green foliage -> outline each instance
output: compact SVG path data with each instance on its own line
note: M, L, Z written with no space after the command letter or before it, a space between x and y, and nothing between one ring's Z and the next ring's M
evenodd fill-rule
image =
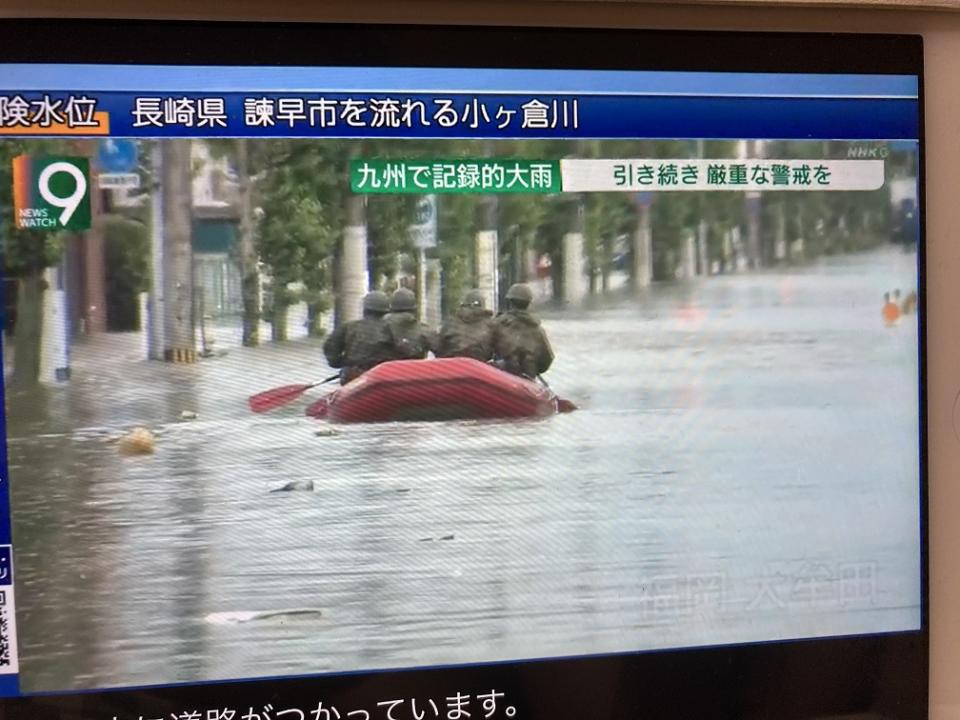
M305 300L316 302L331 282L331 267L327 260L334 253L343 225L343 184L342 175L345 162L342 144L328 141L280 141L269 143L273 148L259 148L258 154L266 166L254 167L255 174L263 174L256 190L262 214L257 228L256 245L261 260L270 270L274 309L283 308L298 299L286 288L289 283L303 282L310 296Z
M250 172L255 178L253 202L264 210L256 229L258 253L274 279L275 294L280 305L302 298L314 308L329 308L335 277L335 259L346 221L345 212L350 192L347 180L348 158L446 158L491 156L525 158L595 157L652 158L734 158L743 149L738 141L594 140L572 142L560 140L451 141L437 140L324 140L260 140L250 143ZM787 242L803 237L808 253L847 252L869 247L886 237L889 211L886 189L868 193L765 193L761 200L761 248L768 262L780 233ZM745 194L743 192L657 193L651 212L655 277L672 278L684 238L706 222L709 260L732 260L724 240L734 228L746 229ZM497 198L502 278L511 280L522 273L525 252L552 253L555 275L562 267L561 238L569 229L572 204L567 197L511 193ZM441 260L444 280L444 305L450 308L474 281L473 255L482 195L476 194L438 196L438 247L427 253ZM368 196L366 210L372 284L382 288L399 272L413 272L416 264L408 233L417 197L401 194ZM587 256L594 268L608 269L623 240L635 231L638 216L634 193L589 193L582 196ZM771 158L822 158L827 146L817 141L766 142L765 155ZM302 297L286 296L286 283L303 282ZM232 141L210 143L214 153L231 153Z
M413 252L408 229L412 221L417 195L371 195L367 205L368 236L370 247L368 262L374 286L382 285L382 278L390 277L398 270L397 259L399 255Z
M108 330L130 331L140 329L138 294L147 290L150 276L148 261L149 251L149 235L147 227L140 222L116 215L108 215L103 218L102 223L104 242Z
M444 279L442 304L444 308L455 308L464 292L473 286L475 237L478 226L477 217L480 195L458 194L438 196L438 247L433 251L440 260Z

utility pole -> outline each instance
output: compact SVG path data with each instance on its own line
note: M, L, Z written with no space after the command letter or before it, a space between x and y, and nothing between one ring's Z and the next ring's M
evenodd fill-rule
M162 159L163 257L164 262L165 340L164 359L171 362L191 363L196 361L193 285L191 143L190 139L170 139L163 142L161 148Z
M163 360L166 346L164 289L163 214L163 180L162 175L163 159L159 141L153 141L150 156L151 173L150 216L151 259L152 273L147 319L148 348L148 358L155 360Z
M567 303L577 304L583 300L587 291L583 270L584 262L584 246L585 210L582 196L578 193L570 197L568 205L567 227L562 239L563 269L563 300Z
M368 239L367 227L366 195L351 192L347 194L346 207L346 225L344 229L339 266L340 281L339 285L340 295L336 321L338 325L362 318L362 300L368 289L367 243ZM360 144L353 144L351 158L359 154L361 150ZM346 171L349 175L349 160ZM347 182L349 187L349 176Z
M635 204L637 216L637 224L632 243L632 279L634 291L649 287L652 280L652 233L651 208L655 195L651 192L638 192L635 196ZM649 141L642 141L639 146L641 154L649 159L653 154L653 144Z
M476 265L476 281L477 289L483 294L485 306L496 313L499 295L498 260L497 199L495 195L485 195L481 197L479 208L479 225L475 241Z
M475 240L476 287L483 294L485 307L496 313L499 298L498 245L498 206L496 194L485 194L480 197L478 212L478 228ZM488 140L484 146L484 157L492 157L494 153L493 142Z

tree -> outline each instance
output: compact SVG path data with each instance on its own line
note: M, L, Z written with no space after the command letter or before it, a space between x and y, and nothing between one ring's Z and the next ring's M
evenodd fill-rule
M591 269L591 289L595 292L609 290L609 276L613 261L614 249L617 238L632 231L638 221L628 193L592 193L585 196L585 233L587 240L587 251ZM600 288L595 284L599 269Z
M402 194L394 195L375 195L368 198L367 213L369 248L368 261L372 286L381 287L383 279L390 277L400 269L397 265L397 259L401 254L413 252L408 230L411 223L417 196Z
M458 305L464 292L473 285L474 269L474 258L473 247L477 223L477 215L478 195L468 194L446 194L438 197L438 229L439 245L436 252L440 260L444 278L442 301L444 312L449 312Z
M4 140L0 145L0 234L3 242L3 257L2 261L4 277L16 279L17 287L17 319L14 336L14 362L11 383L19 385L32 385L38 381L41 349L43 296L47 288L43 275L45 269L58 263L62 255L64 234L16 228L13 210L12 186L12 159L20 154L64 154L65 148L61 141L39 140Z
M108 330L127 331L137 330L144 319L139 317L138 294L147 290L150 274L148 263L149 251L149 238L146 226L141 222L117 215L107 215L103 219Z
M547 202L542 195L534 194L517 193L504 195L499 202L499 234L500 244L499 255L501 276L504 280L500 288L504 291L509 284L527 281L525 262L527 252L535 248L538 231L548 210Z
M289 286L309 279L315 287L306 287L307 292L321 290L318 286L328 279L320 270L321 260L331 255L341 226L339 205L333 201L340 192L336 185L336 168L343 164L337 163L336 148L327 148L322 141L292 141L285 147L278 147L277 157L283 157L283 162L272 165L267 171L260 188L262 216L258 226L257 247L260 257L270 270L270 301L267 313L272 323L272 339L278 341L287 339L287 307L299 299ZM316 274L305 272L305 268L319 270Z

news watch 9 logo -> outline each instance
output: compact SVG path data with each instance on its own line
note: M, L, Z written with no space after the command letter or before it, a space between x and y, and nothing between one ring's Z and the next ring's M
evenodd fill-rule
M14 207L17 228L54 231L59 230L81 231L91 228L89 165L87 158L59 156L37 156L21 155L13 159Z

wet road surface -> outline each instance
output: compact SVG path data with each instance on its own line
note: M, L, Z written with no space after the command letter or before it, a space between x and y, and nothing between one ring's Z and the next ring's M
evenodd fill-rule
M81 688L554 656L913 628L919 623L916 316L887 329L879 319L883 292L915 287L915 256L887 251L824 260L812 266L657 287L637 298L619 294L584 310L545 313L545 325L558 355L548 381L583 409L543 420L334 427L301 417L305 401L265 417L249 413L245 397L270 386L325 378L329 372L314 341L240 350L190 367L138 362L136 337L103 337L75 349L75 379L67 386L8 398L20 656L24 690ZM107 439L140 423L158 431L156 455L124 458ZM269 492L292 480L313 480L313 492ZM196 420L179 421L183 410L198 413Z

